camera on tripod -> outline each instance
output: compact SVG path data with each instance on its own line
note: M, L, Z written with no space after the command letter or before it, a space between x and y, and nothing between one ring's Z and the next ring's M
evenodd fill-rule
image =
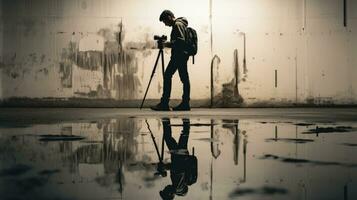
M154 35L154 40L157 40L158 47L159 49L163 49L164 47L164 43L167 39L167 36L165 35L160 36L156 35Z
M154 40L157 40L159 42L163 42L167 40L167 36L165 35L160 36L156 35L154 35Z

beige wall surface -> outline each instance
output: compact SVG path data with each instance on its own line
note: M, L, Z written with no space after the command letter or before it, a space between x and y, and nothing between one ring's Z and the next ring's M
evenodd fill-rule
M140 101L146 89L158 51L153 36L170 34L170 28L163 25L158 19L162 10L171 9L177 17L183 16L187 18L190 26L196 29L199 37L199 51L195 58L195 64L189 61L192 100L202 100L201 105L209 105L212 91L214 105L219 106L280 105L309 104L321 105L328 104L357 104L357 59L355 55L357 51L357 2L347 0L347 27L343 22L343 1L335 0L199 0L192 1L186 0L38 0L18 0L8 1L2 0L0 4L2 11L0 22L0 78L0 99L5 100L15 97L41 100L45 98L104 100L102 99ZM158 66L147 99L159 99L162 92L162 71ZM182 88L178 74L173 79L172 99L181 98ZM170 49L165 49L165 62L169 63Z

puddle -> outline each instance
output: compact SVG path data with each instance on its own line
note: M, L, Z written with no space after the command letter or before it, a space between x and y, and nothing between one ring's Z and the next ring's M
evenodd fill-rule
M287 138L268 138L264 141L269 142L274 142L278 141L290 143L295 143L302 144L311 142L315 142L314 141L313 139L303 139Z
M239 188L234 191L229 195L231 198L236 197L240 197L242 196L256 194L265 196L270 195L284 195L288 193L288 190L287 190L283 188L279 188L268 186L264 186L264 187L256 189L252 188Z
M154 116L136 117L131 116L118 118L47 124L33 124L29 126L0 127L0 196L4 199L183 199L348 199L357 199L357 159L355 155L357 151L357 134L353 133L357 124L353 122L339 122L334 125L316 122L303 121L275 121L271 119L231 119L194 117L186 118L175 117L162 119ZM323 134L318 138L314 134L342 132L346 134Z
M356 129L350 126L344 126L328 127L318 127L318 126L314 129L310 129L307 131L303 132L303 134L312 134L329 133L339 133L355 131Z
M9 176L19 176L23 174L24 174L30 170L31 170L31 167L27 165L21 164L17 164L8 168L2 169L0 172L0 177Z
M304 163L314 165L329 166L333 166L350 167L357 167L357 163L342 163L334 161L320 161L303 159L295 158L283 157L269 154L265 154L261 159L269 159L276 160L287 163Z
M357 147L357 143L342 143L342 145L353 147Z

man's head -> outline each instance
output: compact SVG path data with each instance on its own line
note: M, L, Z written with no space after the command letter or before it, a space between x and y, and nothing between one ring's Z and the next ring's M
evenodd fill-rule
M161 14L159 20L163 22L166 26L172 26L174 25L175 17L173 13L169 10L164 10Z

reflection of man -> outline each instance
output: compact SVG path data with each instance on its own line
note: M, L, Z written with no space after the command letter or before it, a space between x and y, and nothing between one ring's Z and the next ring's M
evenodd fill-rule
M166 111L170 110L169 107L169 102L171 93L172 77L174 73L178 70L181 82L183 83L183 90L182 103L172 109L175 110L190 110L190 103L189 105L190 97L190 84L189 77L187 69L187 63L189 56L186 50L186 37L187 27L188 23L186 19L182 17L176 18L172 12L168 10L164 10L160 16L160 20L167 26L173 27L170 36L170 41L160 45L167 47L172 48L171 53L171 59L165 71L164 76L164 85L162 97L160 103L151 108L154 110Z
M188 140L189 136L190 126L190 121L187 119L183 119L183 128L178 144L172 136L171 127L169 119L162 119L164 135L163 136L166 144L170 151L171 157L170 176L172 184L168 185L160 192L160 196L165 200L170 200L174 199L175 195L183 196L187 194L188 190L188 185L191 185L196 182L197 178L197 158L193 155L189 155L187 147Z

